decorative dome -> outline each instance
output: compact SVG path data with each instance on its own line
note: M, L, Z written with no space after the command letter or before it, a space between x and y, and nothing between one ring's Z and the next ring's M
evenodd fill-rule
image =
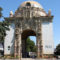
M37 7L43 9L43 8L38 2L34 1L26 1L22 3L19 8L21 7L25 7L27 5L31 5L31 7Z
M34 17L47 16L47 15L43 8L38 2L32 1L26 1L22 3L19 7L15 13L14 17L15 16L18 17L22 17L23 16L27 18L28 16L33 17ZM32 8L33 6L33 10Z

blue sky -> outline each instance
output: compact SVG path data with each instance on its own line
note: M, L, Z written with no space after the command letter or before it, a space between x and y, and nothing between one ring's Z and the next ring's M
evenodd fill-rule
M46 12L48 12L48 11L50 8L53 16L54 14L53 25L53 31L54 35L52 36L54 36L54 40L55 46L55 48L57 44L60 43L60 0L33 0L39 2L43 7ZM27 1L25 0L0 0L0 5L3 9L3 11L2 12L4 17L8 17L9 16L9 12L12 10L14 13L15 11L18 7L19 7L22 2ZM35 40L35 36L34 38L30 38L33 40ZM1 18L0 20L1 22Z

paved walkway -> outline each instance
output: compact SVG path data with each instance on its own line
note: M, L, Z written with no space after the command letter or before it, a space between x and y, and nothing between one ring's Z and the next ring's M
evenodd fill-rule
M0 59L1 60L60 60L60 59L53 58L47 59L39 59L35 58L37 59L31 58L22 58L20 59Z

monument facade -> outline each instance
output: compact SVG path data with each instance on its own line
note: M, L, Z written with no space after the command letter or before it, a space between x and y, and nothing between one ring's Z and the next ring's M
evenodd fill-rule
M10 17L5 17L5 20L9 22L7 23L10 23L10 27L9 25L10 31L6 31L7 34L5 38L4 45L4 55L11 55L9 56L14 55L16 59L16 56L21 57L21 58L26 57L26 53L25 55L26 51L26 40L28 36L36 36L36 40L37 52L36 52L38 59L40 57L53 56L54 51L54 47L53 34L53 25L52 27L53 21L53 15L52 17L50 9L47 14L46 12L45 12L43 8L38 2L32 1L27 1L23 2L15 12L15 14L13 14L12 10L10 13Z

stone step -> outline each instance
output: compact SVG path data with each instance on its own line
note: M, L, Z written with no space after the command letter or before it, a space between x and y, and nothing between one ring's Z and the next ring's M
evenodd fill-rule
M54 58L46 59L42 59L34 58L21 58L21 60L57 60Z
M60 60L60 59L52 58L48 59L44 59L32 58L22 58L20 59L0 59L1 60Z

